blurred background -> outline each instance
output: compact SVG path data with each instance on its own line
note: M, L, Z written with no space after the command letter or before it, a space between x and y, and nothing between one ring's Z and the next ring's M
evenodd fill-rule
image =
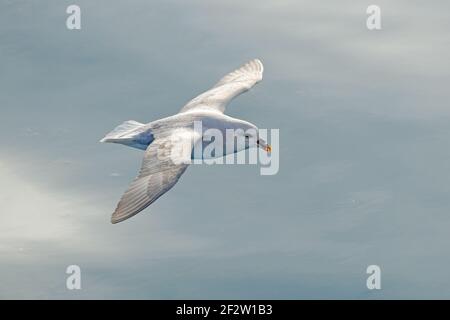
M449 90L450 70L449 3L445 1L380 1L382 30L369 31L366 26L368 1L153 1L136 0L120 3L103 0L51 1L2 0L0 8L0 298L75 299L241 299L353 298L358 299L418 298L450 298L450 231L450 129ZM277 175L261 177L258 166L195 165L189 168L176 186L144 212L116 226L109 219L121 195L139 169L143 152L118 145L97 143L106 133L125 120L150 121L176 113L191 98L211 87L219 78L252 58L260 58L265 66L264 80L249 92L233 101L226 111L229 115L255 123L261 128L280 129L280 169ZM82 269L82 290L66 290L66 267L75 263ZM369 291L366 286L366 266L374 264L381 267L382 289ZM67 7L73 3L81 7L81 30L66 29Z

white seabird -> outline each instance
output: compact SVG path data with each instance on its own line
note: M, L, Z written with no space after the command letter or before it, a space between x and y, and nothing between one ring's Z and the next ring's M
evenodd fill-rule
M262 79L263 73L263 66L260 60L254 59L241 67L225 76L209 90L201 94L190 101L177 114L145 124L134 121L127 121L117 127L100 141L122 144L144 150L145 152L140 171L120 200L111 218L111 223L118 223L135 215L143 210L174 186L186 169L188 164L183 153L176 159L172 150L176 148L189 151L187 155L190 159L196 157L192 151L197 143L204 145L203 134L194 131L193 126L195 121L201 121L203 130L214 128L220 130L226 138L225 129L234 129L237 134L244 135L245 145L240 147L223 148L224 154L215 156L223 156L229 153L234 153L252 147L258 146L270 153L271 147L266 142L258 137L258 130L255 125L244 120L233 118L224 114L226 105L235 97L247 91ZM254 129L255 134L249 136L248 129ZM234 137L232 141L224 141L224 145L235 142Z

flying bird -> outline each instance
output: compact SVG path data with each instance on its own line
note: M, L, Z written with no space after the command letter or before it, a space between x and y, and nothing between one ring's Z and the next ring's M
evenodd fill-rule
M133 180L128 189L121 198L111 218L111 223L117 223L132 217L146 208L174 186L189 165L189 160L197 158L193 151L198 144L204 146L206 142L203 135L204 131L212 128L220 130L225 138L227 129L232 129L239 137L233 137L232 141L224 141L223 154L213 155L217 157L236 152L253 147L259 147L268 152L272 151L271 146L258 136L258 128L252 123L239 119L233 118L224 114L225 108L232 99L247 91L263 78L263 66L260 60L254 59L220 79L212 88L189 101L177 114L145 124L130 120L123 123L105 136L100 142L117 143L144 150L145 152L138 176ZM194 128L195 121L201 121L203 131L197 132ZM235 146L235 138L241 138L245 141L245 145ZM173 152L173 150L188 150L188 153L184 152ZM226 147L230 144L234 144L230 147Z

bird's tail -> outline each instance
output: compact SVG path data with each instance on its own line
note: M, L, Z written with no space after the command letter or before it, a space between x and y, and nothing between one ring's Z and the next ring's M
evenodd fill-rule
M133 137L138 133L140 133L140 129L145 125L136 121L132 120L129 120L124 122L115 128L103 138L99 141L102 142L118 142L121 140L128 140Z

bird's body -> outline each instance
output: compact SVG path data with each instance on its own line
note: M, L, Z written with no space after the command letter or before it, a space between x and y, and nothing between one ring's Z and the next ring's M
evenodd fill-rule
M211 89L188 102L179 113L145 124L134 121L127 121L117 127L100 141L103 142L111 142L125 145L146 151L140 172L123 196L112 216L111 222L116 223L122 221L140 212L166 192L176 183L187 167L186 156L191 159L206 157L203 153L199 155L192 152L198 144L205 146L205 133L212 129L220 131L223 137L227 137L227 130L247 132L248 128L257 131L256 126L244 120L233 118L224 114L226 104L236 96L246 91L262 79L263 65L257 58L246 64L223 78ZM257 132L253 144L246 133L245 137L249 141L243 146L236 146L235 139L223 139L223 154L213 154L218 157L257 145L270 151L270 147L263 140L258 138ZM187 154L172 152L178 148L188 150ZM195 130L197 123L201 123L201 131Z
M234 118L217 112L206 110L194 110L163 118L146 124L142 124L132 121L128 121L123 124L126 129L126 132L116 132L102 139L101 142L113 142L140 149L145 151L154 140L154 132L164 136L169 135L175 130L185 129L189 130L193 129L196 121L202 123L202 136L208 129L216 129L221 131L223 137L226 137L226 131L242 129L246 130L251 128L257 130L256 126L243 120ZM236 144L224 138L223 143L224 154L218 155L216 157L224 156L224 155L241 151L235 148ZM125 124L131 124L135 123L135 127L131 129ZM192 159L198 158L193 152ZM202 145L207 143L209 142L201 140ZM201 158L205 158L204 154Z

